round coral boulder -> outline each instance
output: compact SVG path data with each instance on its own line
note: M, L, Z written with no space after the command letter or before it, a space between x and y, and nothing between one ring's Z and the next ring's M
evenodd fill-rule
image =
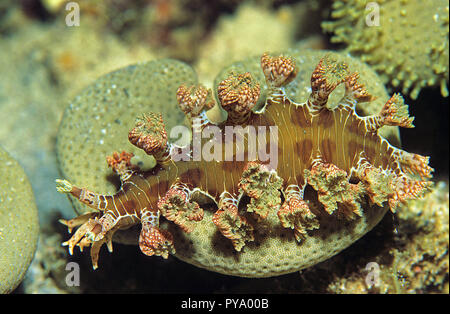
M36 249L39 232L39 227L37 211L33 192L31 186L25 173L21 166L5 151L0 146L0 258L0 293L10 293L17 287L22 280L33 258Z

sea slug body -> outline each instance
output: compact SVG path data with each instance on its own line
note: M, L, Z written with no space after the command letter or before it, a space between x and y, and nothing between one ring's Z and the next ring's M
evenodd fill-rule
M139 247L144 254L167 257L178 252L174 226L186 233L194 233L199 223L210 223L219 235L218 241L231 244L238 260L241 253L264 242L262 234L270 233L274 220L283 235L291 235L299 248L308 243L310 238L336 223L347 224L366 219L369 226L376 224L385 212L386 205L394 212L399 203L420 197L429 187L432 169L428 164L428 157L406 152L389 144L377 131L386 125L410 128L414 119L408 115L408 108L399 94L394 94L377 114L360 118L355 111L356 104L372 102L374 98L358 80L358 74L349 72L347 65L329 55L324 56L311 74L311 93L302 104L290 100L285 90L298 73L295 59L284 56L273 57L263 53L260 64L267 84L264 107L254 110L261 96L261 85L248 73L232 73L217 86L218 103L227 113L227 119L219 123L210 122L206 113L214 104L209 90L201 86L181 85L176 93L180 107L192 124L192 142L184 146L173 145L168 138L163 119L158 113L147 113L137 119L128 136L130 142L156 159L156 166L150 170L142 170L131 162L132 154L126 152L116 153L107 158L108 164L121 179L121 189L113 195L103 195L76 186L66 180L57 180L57 191L71 195L94 210L62 223L71 229L80 226L66 243L71 254L75 246L84 247L91 246L92 267L97 268L99 251L104 242L112 252L112 236L117 231L141 224ZM331 110L327 106L329 96L339 86L344 86L345 92L337 107ZM301 269L337 253L337 249L296 265ZM200 197L209 199L218 206L214 214L209 215L200 202ZM160 224L161 216L171 223L171 228L163 228ZM266 270L250 276L268 276L277 274ZM311 201L305 196L314 192L318 202ZM279 270L279 274L296 270L288 268ZM368 231L366 227L354 240ZM236 271L235 275L247 276Z

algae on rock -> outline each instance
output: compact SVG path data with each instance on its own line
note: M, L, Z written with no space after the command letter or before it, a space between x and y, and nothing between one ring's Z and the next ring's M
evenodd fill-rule
M433 191L425 195L423 199L412 200L398 209L396 213L398 220L392 243L387 246L373 261L379 265L379 277L377 281L373 281L373 285L368 285L366 281L367 271L361 270L351 274L346 274L331 282L327 292L340 293L448 293L449 275L449 189L447 182L439 181Z

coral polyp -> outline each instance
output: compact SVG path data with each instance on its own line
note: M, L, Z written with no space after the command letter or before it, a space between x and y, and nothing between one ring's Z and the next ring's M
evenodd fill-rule
M348 52L374 67L384 80L391 83L395 87L401 87L404 94L409 94L414 99L418 97L420 90L428 86L439 86L443 97L448 97L449 65L449 2L445 0L428 1L414 0L386 0L373 2L350 0L334 0L331 16L332 20L322 23L324 30L333 34L332 42L345 44Z
M156 160L156 166L149 170L141 169L130 161L132 154L125 152L107 157L108 163L121 177L121 186L117 194L105 195L80 188L66 180L57 180L57 191L69 194L94 210L63 223L71 228L80 226L66 243L72 253L75 246L91 246L92 267L98 268L98 252L104 242L112 251L112 238L115 232L141 224L139 247L144 254L166 257L170 254L177 254L177 246L181 245L180 232L194 235L201 225L214 230L209 246L220 254L223 247L231 246L237 263L244 261L246 252L265 246L266 237L280 237L280 241L292 241L295 245L290 247L302 256L286 267L273 266L249 271L232 265L222 268L212 265L199 265L217 271L240 276L265 277L290 272L310 266L335 254L369 231L383 216L389 207L393 212L400 203L420 197L430 186L431 168L426 157L404 151L392 145L377 132L384 126L412 127L412 121L402 97L396 94L386 101L378 114L360 117L354 109L374 99L364 85L358 81L358 74L350 71L348 65L331 54L324 55L310 75L310 94L302 103L291 100L286 91L298 73L297 62L289 56L270 56L264 53L259 62L268 88L261 97L261 85L249 72L232 72L217 85L218 104L229 114L225 121L214 123L207 118L206 110L211 108L209 92L200 87L187 88L187 84L180 85L177 94L180 108L192 123L192 142L181 147L168 140L164 122L159 114L149 113L138 119L128 135L130 142ZM335 108L328 107L329 97L338 86L344 87L344 94ZM201 203L205 198L216 206L214 213ZM339 234L350 228L348 235L329 240L332 234ZM260 97L265 103L263 107L253 110ZM341 242L330 249L329 244L334 241ZM204 150L197 154L196 146ZM179 151L185 151L180 159Z

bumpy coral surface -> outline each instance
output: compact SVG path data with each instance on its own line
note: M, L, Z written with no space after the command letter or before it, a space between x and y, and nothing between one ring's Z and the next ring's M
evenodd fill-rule
M0 257L0 293L8 293L14 290L22 280L33 258L36 248L39 231L39 226L36 206L32 189L30 184L21 166L5 151L0 146Z
M150 113L138 119L128 135L130 142L154 158L156 166L151 169L137 168L128 152L114 153L106 159L112 170L121 177L120 191L112 195L93 193L89 188L81 188L66 180L57 180L57 191L69 194L94 210L70 220L61 220L70 230L79 226L74 235L64 243L72 254L75 245L83 248L90 245L93 267L98 268L98 253L104 242L112 252L112 237L116 231L140 224L139 247L144 254L166 257L171 254L201 267L227 274L250 277L267 277L290 272L313 265L334 255L358 239L376 225L389 208L393 211L402 203L420 196L430 185L431 169L427 157L406 152L389 144L377 131L384 126L412 127L412 120L401 96L396 94L385 100L378 112L362 118L355 110L376 99L363 84L370 77L356 72L337 54L316 52L317 61L308 74L304 74L302 55L273 57L265 54L261 57L259 75L263 74L264 85L249 72L229 71L225 79L219 79L216 89L218 104L227 114L227 119L214 123L208 119L209 98L200 87L193 88L185 82L175 91L180 106L192 124L192 142L183 146L168 137L172 130L166 130L161 115ZM75 142L63 137L75 132L79 143L81 129L74 129L73 124L82 125L87 122L71 120L80 107L72 105L66 113L61 129L61 149L70 148L70 152L59 150L63 172L67 172L73 164L64 160L67 156L76 157L73 153ZM302 90L295 80L297 75L309 75L310 86L307 95L297 102L288 97ZM90 103L104 93L100 84L96 89L83 95ZM339 85L344 93L332 107L329 97ZM110 104L116 95L125 91L117 90L102 103ZM95 140L88 133L81 142ZM207 199L214 207L202 205ZM82 181L68 177L76 184Z
M349 52L360 57L375 68L385 81L389 81L395 86L400 86L405 94L409 92L414 100L425 86L440 86L441 93L444 97L448 96L449 64L449 3L445 0L428 1L414 0L386 0L373 2L350 0L335 0L333 4L332 21L323 23L324 30L334 33L331 41L346 44Z

